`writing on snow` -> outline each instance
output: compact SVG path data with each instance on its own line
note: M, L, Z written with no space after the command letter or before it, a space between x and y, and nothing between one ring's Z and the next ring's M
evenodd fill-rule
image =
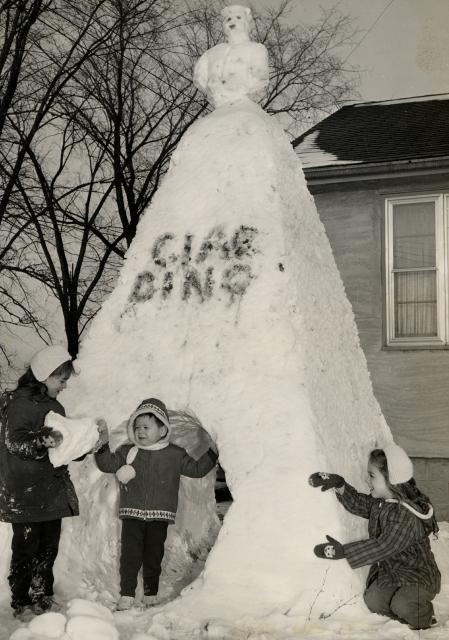
M228 236L222 226L214 227L200 243L198 251L194 252L192 248L196 243L194 234L185 234L182 240L173 233L164 233L157 238L152 246L151 253L154 268L142 272L137 275L129 298L130 302L137 303L151 300L157 293L164 299L171 295L175 282L180 284L181 296L183 300L188 300L193 294L199 298L201 302L211 298L218 286L229 294L231 302L237 297L244 294L254 276L252 272L251 259L259 250L253 245L259 230L253 227L241 225ZM214 260L215 265L210 264Z

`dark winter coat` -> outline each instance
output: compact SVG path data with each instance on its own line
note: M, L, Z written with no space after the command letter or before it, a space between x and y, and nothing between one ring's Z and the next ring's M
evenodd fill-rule
M143 520L162 520L174 523L178 502L178 494L181 474L192 478L201 478L214 468L218 458L217 454L210 449L197 461L190 457L185 450L170 443L166 448L152 451L140 448L132 464L137 475L126 484L120 483L119 517ZM119 447L113 454L107 445L102 450L94 455L99 469L105 472L114 473L126 463L127 454L133 445L127 444Z
M415 515L404 503L376 498L370 495L359 493L350 485L345 484L344 494L335 493L341 503L350 513L369 519L368 526L369 539L362 540L343 545L346 558L353 569L367 565L371 565L367 581L367 586L377 579L380 587L401 586L411 584L420 584L436 594L440 591L441 576L431 549L428 535L432 512L429 517ZM414 509L420 511L416 505L408 504Z
M40 522L54 520L64 517L78 515L79 510L77 497L66 466L54 468L49 459L48 451L41 443L42 431L46 414L51 411L64 416L65 410L58 401L46 395L35 395L29 387L23 387L2 396L0 408L0 520L11 523Z

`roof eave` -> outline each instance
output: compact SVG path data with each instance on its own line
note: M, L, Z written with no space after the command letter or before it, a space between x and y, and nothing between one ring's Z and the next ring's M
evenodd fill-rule
M412 175L439 173L447 173L449 170L449 156L442 156L430 158L420 158L379 162L372 162L337 165L333 166L331 165L316 167L303 167L304 174L308 182L317 184L321 183L341 181L374 180L396 177L406 177Z

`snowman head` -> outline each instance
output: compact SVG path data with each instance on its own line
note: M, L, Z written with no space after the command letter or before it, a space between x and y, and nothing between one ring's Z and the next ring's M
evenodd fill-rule
M239 5L231 5L224 8L221 12L223 20L223 30L225 35L229 42L245 41L249 41L249 34L251 19L251 11L248 7L244 7Z

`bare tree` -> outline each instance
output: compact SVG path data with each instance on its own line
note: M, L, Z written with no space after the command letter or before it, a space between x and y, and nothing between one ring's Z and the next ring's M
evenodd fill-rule
M60 304L71 354L76 355L80 336L113 283L120 262L135 235L139 219L152 200L169 163L172 152L189 126L210 107L191 82L193 64L202 52L220 40L217 16L221 3L199 0L173 2L168 0L80 0L75 7L67 0L49 0L45 2L12 1L8 4L29 13L32 6L38 13L24 37L23 52L9 102L5 103L6 115L0 138L0 176L5 188L0 203L0 274L32 279L54 294ZM351 39L350 22L335 11L327 12L318 24L306 28L292 27L288 17L292 1L285 0L278 10L255 12L255 37L268 47L272 64L269 85L261 103L268 112L281 115L294 130L306 120L336 108L353 90L354 78L346 74L337 50ZM12 62L0 78L5 87L12 75ZM10 22L5 32L15 32ZM12 44L8 59L13 60Z
M57 182L67 163L73 143L67 143L70 121L58 123L57 101L70 81L91 57L99 56L117 29L116 18L109 13L107 0L79 0L76 5L66 0L5 0L0 7L0 32L3 40L0 55L0 181L2 188L0 195L0 322L3 330L15 324L33 323L40 331L43 327L33 310L31 279L56 292L64 318L72 352L76 354L79 339L72 340L73 308L78 309L73 281L77 282L79 274L70 262L70 252L80 248L80 239L69 232L69 243L62 240L67 229L62 216L62 227L55 213L61 195L58 190L65 188ZM95 188L96 178L90 176L90 189ZM99 282L93 276L92 289ZM2 347L3 356L8 357L7 350ZM55 254L60 262L55 269ZM54 163L59 154L59 163ZM83 188L78 184L75 190Z

